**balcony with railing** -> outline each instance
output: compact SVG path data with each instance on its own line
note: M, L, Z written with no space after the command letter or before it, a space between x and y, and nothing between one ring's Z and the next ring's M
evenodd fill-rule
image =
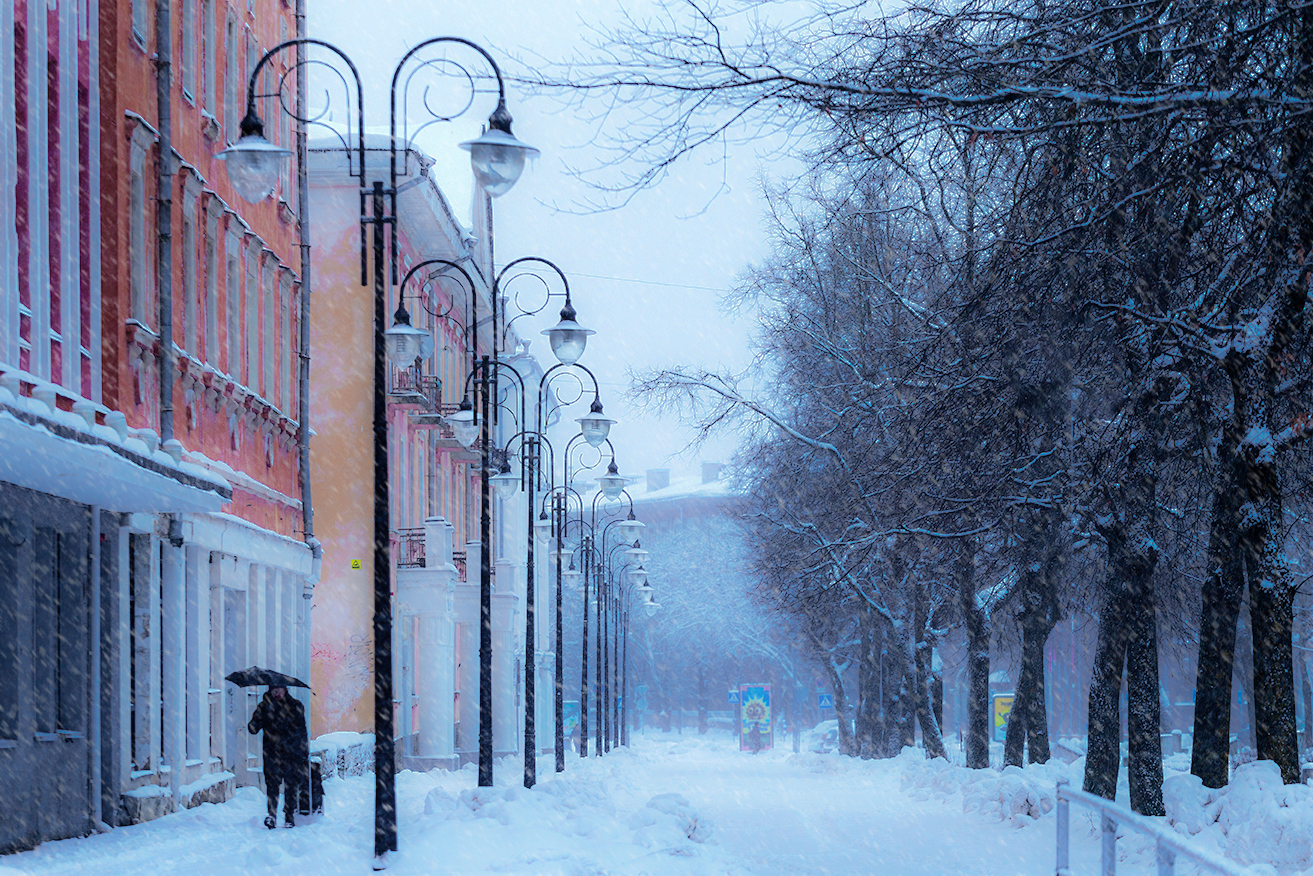
M422 374L412 367L405 369L391 369L388 392L394 403L414 405L426 412L437 412L442 405L442 382L438 376Z
M399 569L427 569L426 554L426 533L424 527L400 529L396 531L397 547L397 565ZM463 551L452 551L451 560L457 571L456 580L464 583L467 579L467 553Z

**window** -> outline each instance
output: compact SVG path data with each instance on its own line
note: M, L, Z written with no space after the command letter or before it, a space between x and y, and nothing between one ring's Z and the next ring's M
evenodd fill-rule
M227 353L225 365L229 376L236 380L240 380L242 355L240 324L240 281L241 275L240 252L240 239L236 233L234 220L230 219L225 251L226 269L225 297L226 301L226 331Z
M131 299L129 316L145 324L150 324L150 288L151 274L148 268L147 215L145 176L147 151L155 138L144 126L137 126L132 133L129 168L129 263Z
M246 337L246 351L247 355L243 380L244 385L253 389L259 377L259 321L260 317L259 300L260 295L259 272L259 255L261 246L253 237L246 251L245 315Z
M182 0L180 14L181 37L179 49L179 63L182 92L185 99L195 102L196 88L196 0Z
M215 99L216 60L217 54L214 0L202 0L201 11L202 18L201 27L201 74L202 106L213 114L216 106Z
M243 94L239 80L240 64L237 25L234 17L229 15L226 22L224 83L225 87L225 116L226 138L229 143L236 142L239 136L240 121L242 117L241 98Z
M280 328L276 323L276 287L278 266L274 258L266 258L262 265L262 278L261 293L263 308L261 395L267 400L274 402L277 398L275 380L276 357L275 348L281 350L281 344L277 343Z
M131 5L133 36L142 49L146 49L147 17L147 5L150 0L132 0Z
M217 248L218 226L220 210L217 199L209 196L205 208L205 229L202 268L202 280L204 300L203 313L205 345L201 359L217 366L219 359L217 285L218 281Z
M281 277L279 297L282 329L278 346L279 370L282 385L280 395L282 412L291 419L296 417L293 407L295 400L293 388L294 384L293 352L296 344L296 336L292 314L292 301L294 297L294 291L287 273L283 272Z
M196 229L197 211L201 185L194 174L186 173L183 184L183 198L181 222L181 241L182 255L181 274L183 305L183 349L194 356L198 356L198 337L199 333L198 316L197 240Z

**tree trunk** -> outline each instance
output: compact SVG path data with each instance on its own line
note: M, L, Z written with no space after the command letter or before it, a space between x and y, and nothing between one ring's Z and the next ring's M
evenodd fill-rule
M1056 623L1056 618L1033 617L1023 624L1023 636L1021 669L1016 687L1016 691L1005 739L1004 765L1022 766L1024 747L1029 749L1029 763L1046 763L1050 756L1047 720L1044 660L1044 650L1048 637Z
M1304 725L1302 734L1300 738L1301 756L1301 763L1307 755L1307 751L1313 747L1313 685L1310 684L1308 662L1304 661L1300 665L1301 690L1304 714Z
M1151 575L1146 573L1137 577L1129 609L1132 615L1125 620L1129 630L1127 638L1127 713L1129 752L1128 774L1131 808L1142 815L1165 815L1162 791L1163 780L1160 714L1161 709L1156 626Z
M1123 618L1127 605L1125 593L1111 580L1104 587L1105 592L1100 604L1097 640L1092 670L1089 698L1088 738L1084 790L1110 800L1115 798L1120 759L1120 714L1119 703L1122 680L1127 631Z
M834 702L838 728L838 737L840 753L851 756L855 754L854 741L850 722L852 718L850 704L844 688L842 676L843 668L836 666L833 660L826 660L824 665L826 671L829 676L834 697Z
M1234 454L1238 442L1233 429L1224 431L1218 457L1220 475L1213 494L1207 560L1209 573L1203 585L1197 672L1191 770L1208 788L1222 788L1228 783L1232 685L1237 626L1243 593L1243 566L1240 551L1237 489Z
M1128 690L1129 782L1132 809L1143 815L1165 815L1163 807L1159 693L1155 612L1153 602L1152 577L1157 555L1142 527L1134 527L1129 535L1116 530L1109 537L1109 573L1100 607L1098 638L1090 694L1085 790L1111 800L1115 798L1120 760L1120 689L1124 666Z
M859 682L859 705L857 709L855 733L855 753L862 758L871 758L877 756L877 740L881 738L880 648L876 640L876 620L871 609L863 607L860 612L862 643L858 668Z
M1257 578L1251 572L1249 589L1253 637L1255 732L1258 758L1278 763L1284 783L1297 784L1301 778L1294 709L1293 660L1292 642L1294 587Z
M935 714L932 698L931 645L925 635L927 620L927 598L924 581L919 575L913 577L914 609L913 613L915 629L914 662L914 692L916 717L921 728L924 747L928 758L947 758L941 733L941 726Z
M975 541L969 540L960 549L956 572L959 600L964 619L966 642L968 691L967 696L967 727L965 737L966 766L975 770L989 767L990 716L989 674L990 670L989 644L990 634L988 614L977 602L974 571Z

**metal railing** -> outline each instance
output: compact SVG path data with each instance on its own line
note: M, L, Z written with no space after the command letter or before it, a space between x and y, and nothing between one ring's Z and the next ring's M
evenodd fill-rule
M1174 876L1176 858L1182 857L1224 876L1244 876L1247 870L1207 849L1200 848L1166 827L1102 797L1070 787L1066 779L1057 781L1056 798L1056 876L1076 876L1070 867L1070 803L1076 802L1096 810L1101 816L1101 859L1100 876L1116 876L1116 845L1118 825L1123 825L1149 836L1155 841L1158 876Z
M398 546L397 564L398 568L422 568L426 566L425 551L425 531L422 527L397 530Z
M440 378L435 375L427 375L419 373L412 367L403 369L392 368L390 372L389 395L404 401L410 401L421 404L429 411L438 411L441 406L442 384Z
M467 582L467 556L466 552L460 551L453 551L452 557L452 561L457 570L457 581L462 582Z

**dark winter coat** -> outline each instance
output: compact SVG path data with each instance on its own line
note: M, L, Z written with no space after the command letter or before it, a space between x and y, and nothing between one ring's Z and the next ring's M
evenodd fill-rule
M267 691L248 722L248 730L252 735L264 731L263 746L264 768L266 775L279 775L294 774L305 768L308 760L308 737L304 706L289 693L277 700Z

